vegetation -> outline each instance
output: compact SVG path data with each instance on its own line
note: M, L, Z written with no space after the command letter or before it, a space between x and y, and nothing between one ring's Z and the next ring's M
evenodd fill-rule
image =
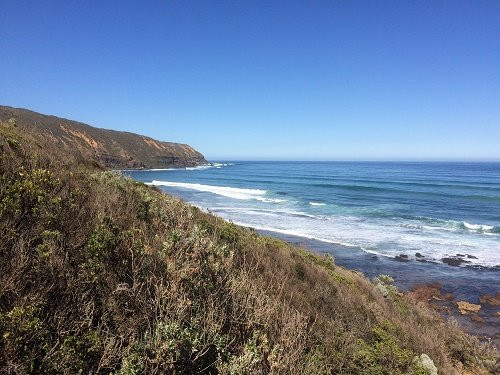
M48 145L70 152L79 152L84 158L95 160L107 167L116 169L123 168L157 168L194 166L207 163L202 154L198 152L188 145L169 142L161 142L148 137L127 132L115 131L97 128L78 122L52 116L45 115L23 109L0 106L0 121L9 122L17 125L19 131L29 134Z
M427 370L414 358L426 353L442 374L481 374L495 371L497 354L493 348L483 345L434 313L391 286L389 277L381 276L376 282L387 286L387 296L361 274L336 266L332 258L313 254L287 243L258 235L254 231L236 226L149 187L103 169L98 164L19 132L15 123L6 121L0 125L0 337L0 373L24 374L93 373L133 374L148 373L269 374L426 374Z

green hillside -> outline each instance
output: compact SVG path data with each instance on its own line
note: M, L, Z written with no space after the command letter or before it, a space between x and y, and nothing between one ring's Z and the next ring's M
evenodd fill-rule
M498 371L497 353L425 307L395 289L387 276L371 282L362 275L335 265L332 258L313 254L285 242L262 236L203 212L155 189L108 171L82 152L71 152L60 145L58 135L51 144L44 131L22 131L29 125L17 121L2 120L0 127L0 349L0 373L13 374L156 374L432 374L432 362L441 374L483 374Z

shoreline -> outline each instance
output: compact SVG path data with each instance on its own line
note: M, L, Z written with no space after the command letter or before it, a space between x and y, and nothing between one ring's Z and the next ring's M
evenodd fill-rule
M382 253L375 250L369 250L357 245L353 245L299 234L286 230L271 229L266 227L257 227L226 218L230 221L239 226L251 228L259 232L267 233L265 232L273 233L284 238L294 238L301 239L313 242L317 242L326 246L331 246L335 248L361 251L366 254L384 259L395 260L402 263L409 262L420 264L428 264L443 265L461 269L465 268L480 271L500 272L500 265L490 266L479 264L474 264L471 260L475 260L479 258L466 252L452 254L448 254L441 258L428 258L416 250L413 256L401 253L396 255L391 255ZM207 209L201 207L192 202L190 203L207 212L218 215L217 211L213 212Z
M224 166L228 166L234 164L232 163L205 162L207 163L189 164L169 167L167 168L135 168L115 169L111 169L112 172L140 172L161 171L171 171L194 170L203 170L209 168L220 168Z
M438 294L442 293L453 298L443 299L436 295L429 295L429 300L424 301L437 310L445 317L453 317L465 331L485 341L490 341L500 348L500 307L480 302L480 298L485 295L494 295L499 292L498 279L500 275L498 269L493 268L457 267L442 263L432 263L413 260L403 260L369 253L357 248L333 244L314 239L267 230L263 230L252 228L262 235L278 238L305 248L310 251L333 256L336 264L345 268L363 273L367 278L372 279L381 274L387 274L394 278L394 285L406 292L419 288L439 289ZM481 309L478 314L470 315L461 315L457 307L458 300L481 305Z
M328 253L334 257L336 264L350 270L361 272L365 277L372 279L382 274L390 275L395 280L394 285L404 292L412 292L417 299L437 311L445 318L453 318L464 331L477 337L482 341L488 341L500 349L500 304L487 302L481 304L480 298L484 301L491 301L490 296L496 301L500 300L500 286L498 280L500 276L500 270L499 266L491 267L480 266L468 263L469 254L457 254L448 258L439 260L429 260L415 252L416 258L401 255L391 256L367 251L359 247L345 245L290 233L257 227L222 217L217 211L213 211L197 204L190 198L189 194L185 195L162 189L165 193L173 195L205 212L210 213L241 227L250 228L260 234L281 239L304 248L310 251L322 254ZM461 314L458 308L458 302L473 304L480 307L479 311L471 314Z

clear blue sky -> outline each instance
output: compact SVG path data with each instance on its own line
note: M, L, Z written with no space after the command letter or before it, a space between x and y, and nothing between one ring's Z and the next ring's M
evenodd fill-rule
M96 126L142 133L159 139L189 143L211 159L500 159L500 1L365 1L33 1L3 0L0 11L0 104L21 107L82 121Z

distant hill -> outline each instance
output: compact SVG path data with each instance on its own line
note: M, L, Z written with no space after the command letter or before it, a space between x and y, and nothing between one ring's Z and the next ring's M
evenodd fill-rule
M54 146L55 145L66 151L76 151L86 158L91 158L110 168L157 168L195 166L207 163L203 155L188 145L176 143L159 141L148 137L128 132L110 130L98 128L79 122L53 116L40 114L29 110L4 106L0 106L0 121L8 121L15 125L25 132Z

